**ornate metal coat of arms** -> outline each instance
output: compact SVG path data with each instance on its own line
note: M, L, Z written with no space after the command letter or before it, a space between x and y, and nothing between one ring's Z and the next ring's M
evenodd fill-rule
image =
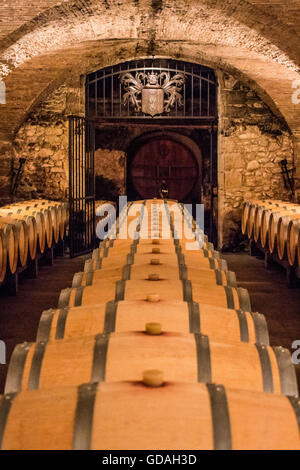
M135 77L129 72L122 74L120 80L124 87L125 92L123 96L123 101L124 105L131 104L136 112L141 112L154 116L165 112L169 112L175 105L182 106L183 104L181 92L185 79L184 74L180 73L175 74L172 78L169 72L164 71L158 74L153 72L146 73L142 72L136 72Z

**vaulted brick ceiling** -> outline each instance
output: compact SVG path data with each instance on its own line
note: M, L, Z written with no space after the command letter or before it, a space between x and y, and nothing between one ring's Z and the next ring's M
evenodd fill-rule
M14 0L8 8L7 1L0 5L0 76L5 80L7 87L7 106L0 106L0 140L5 141L11 139L15 131L31 109L56 86L67 78L69 69L77 69L80 75L96 68L136 57L155 55L178 58L224 68L252 85L277 114L283 115L296 137L300 137L299 107L292 103L292 81L299 79L300 51L300 23L299 19L300 1L250 0L75 0L71 1L43 0Z

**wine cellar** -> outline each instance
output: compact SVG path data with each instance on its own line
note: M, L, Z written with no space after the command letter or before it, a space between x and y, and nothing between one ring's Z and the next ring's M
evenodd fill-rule
M30 5L21 0L12 5L0 5L0 450L74 450L123 451L300 450L300 125L299 6L297 2L216 1L76 0L36 0Z

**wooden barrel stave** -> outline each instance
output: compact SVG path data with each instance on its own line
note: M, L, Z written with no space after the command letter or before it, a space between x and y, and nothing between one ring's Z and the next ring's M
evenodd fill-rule
M4 232L0 227L0 282L1 284L4 280L7 272L7 263L8 259L7 246L7 240Z
M288 226L287 243L287 253L289 262L291 266L296 266L300 267L300 220L297 219L296 221L290 221ZM298 258L297 256L298 253Z

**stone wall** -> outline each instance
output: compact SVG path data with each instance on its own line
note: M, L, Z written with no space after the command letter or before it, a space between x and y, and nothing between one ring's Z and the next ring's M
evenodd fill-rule
M232 249L240 244L242 240L240 226L242 205L245 200L268 198L282 199L288 201L291 197L291 191L285 188L281 172L280 160L287 159L289 168L294 167L294 154L292 138L284 121L280 121L258 97L253 91L227 74L219 74L220 92L219 108L220 112L219 159L219 225L220 245L225 249Z
M66 83L53 92L42 102L36 107L18 131L13 142L13 167L18 168L18 158L23 157L27 158L16 194L16 198L39 198L43 197L58 200L66 200L68 196L68 158L69 136L68 115L81 113L84 109L84 101L81 79L72 77L71 83Z
M124 151L120 150L97 149L95 153L95 167L96 189L96 199L100 199L105 198L112 201L117 201L119 195L124 195L126 186L126 155Z
M16 194L18 197L33 198L41 198L43 197L56 200L63 200L67 198L68 178L68 122L60 120L54 123L46 122L40 122L38 125L33 122L27 122L19 131L14 143L14 156L15 160L21 157L25 157L26 161L18 189ZM17 166L17 162L13 165Z

